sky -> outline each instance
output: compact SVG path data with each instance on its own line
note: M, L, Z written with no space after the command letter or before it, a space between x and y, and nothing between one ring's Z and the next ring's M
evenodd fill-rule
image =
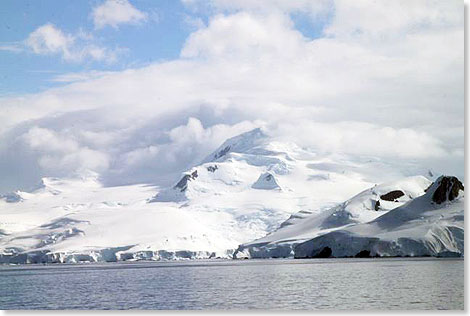
M176 175L198 162L228 138L260 126L271 136L319 151L371 156L395 162L414 162L438 172L464 176L464 11L462 1L415 0L411 1L337 0L272 0L268 2L251 0L190 0L174 1L158 0L22 1L4 0L0 7L0 192L32 188L44 176L62 177L79 175L90 171L98 173L105 184L149 183L164 184L174 181Z

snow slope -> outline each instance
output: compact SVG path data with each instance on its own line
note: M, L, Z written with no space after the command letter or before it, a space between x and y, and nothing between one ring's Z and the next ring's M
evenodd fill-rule
M69 179L44 178L42 186L32 193L16 192L0 199L0 262L56 262L182 259L220 257L231 257L238 246L264 237L273 232L289 218L280 231L304 216L330 209L355 194L383 181L400 179L408 175L423 173L420 168L412 165L400 166L392 165L371 157L354 157L336 154L323 154L272 138L259 128L228 140L199 164L183 173L173 186L161 189L146 184L104 188L95 174ZM340 212L324 222L333 227L342 223L343 213L348 212L344 223L363 223L419 194L429 181L421 177L395 186L407 193L395 202L382 200L378 210L362 215L353 204L346 208L347 212ZM376 187L376 195L390 190L386 187ZM360 203L367 205L370 193Z
M146 200L156 192L154 188L142 185L105 188L94 177L85 179L44 179L45 188L24 196L24 201L17 203L1 202L1 228L4 235L0 240L3 262L40 262L113 261L126 258L140 258L209 257L214 252L221 256L237 242L220 234L219 224L230 220L225 214L172 207L163 204L156 208Z

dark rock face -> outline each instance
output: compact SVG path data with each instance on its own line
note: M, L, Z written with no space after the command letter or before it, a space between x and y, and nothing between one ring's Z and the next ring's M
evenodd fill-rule
M218 168L218 166L216 165L212 166L208 166L207 169L209 172L215 172Z
M329 247L324 247L320 252L312 256L312 258L327 258L331 257L332 253L332 249Z
M396 190L392 191L380 196L381 199L387 201L395 201L399 198L403 196L404 196L404 192L403 192L400 190Z
M462 257L462 254L457 252L447 251L442 251L444 252L440 252L437 256L438 257L448 257L446 258L451 257Z
M176 184L174 188L176 189L180 189L181 191L182 192L186 190L187 186L187 184L191 176L189 175L184 175L182 179Z
M226 147L219 152L214 155L214 159L217 159L225 155L230 151L231 147L229 146Z
M355 255L355 258L368 258L372 257L370 255L370 251L368 250L363 250L361 251Z
M181 180L175 185L174 189L180 189L181 192L184 192L187 188L188 182L192 180L195 180L198 176L197 170L196 170L190 174L185 174Z
M438 182L438 186L434 192L432 198L433 202L440 204L446 201L452 201L458 197L460 190L464 191L464 186L456 177L452 176L444 176L436 180L440 182Z
M380 202L381 201L377 200L374 207L375 211L379 211L380 207Z

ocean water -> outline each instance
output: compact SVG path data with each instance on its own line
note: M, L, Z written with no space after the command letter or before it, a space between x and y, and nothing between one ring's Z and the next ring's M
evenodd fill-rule
M398 259L346 259L274 260L154 262L62 265L0 266L0 309L163 309L167 310L182 309L237 309L313 310L322 309L339 310L378 309L464 309L464 259Z

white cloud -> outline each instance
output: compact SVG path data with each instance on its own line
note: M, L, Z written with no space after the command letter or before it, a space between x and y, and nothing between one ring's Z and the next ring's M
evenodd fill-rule
M92 16L95 28L100 29L108 25L117 28L121 24L137 24L144 21L148 20L148 15L145 13L140 11L133 6L126 0L106 0L105 2L98 6L94 8L92 12Z
M294 140L298 143L311 147L323 152L330 152L377 156L386 157L389 159L412 159L441 157L447 154L440 141L427 133L416 131L410 128L396 128L376 125L369 123L347 121L331 123L316 122L311 120L299 120L294 123L290 122L286 122L277 126L273 132L278 137L290 140Z
M359 0L355 1L341 0L335 0L335 19L333 23L327 27L326 33L338 37L351 37L355 40L366 37L380 37L384 40L394 39L407 33L414 33L424 29L428 31L433 30L441 30L448 27L453 27L462 25L464 17L462 7L462 3L454 0L446 2L435 0L416 0L412 1L402 0L388 1L384 2L378 1Z
M39 27L31 33L26 41L26 43L34 52L38 54L59 53L63 54L65 57L70 56L69 47L73 45L74 39L71 35L65 35L61 30L57 28L52 24L49 23Z
M72 73L67 73L58 75L51 79L52 82L68 83L75 82L90 80L96 78L102 77L106 75L112 74L114 72L104 71L97 71L93 70L93 71L86 72Z
M169 130L161 130L157 128L143 129L126 140L126 145L120 144L123 148L114 155L117 157L112 167L104 178L110 184L133 182L150 182L168 185L180 176L180 172L185 169L197 164L226 139L257 127L259 123L246 121L231 125L225 124L218 124L205 128L200 120L189 116L187 123L180 125L173 122ZM132 140L134 144L129 147L128 140ZM155 138L150 143L147 138ZM161 138L156 137L159 134Z
M414 160L444 172L463 174L464 89L463 22L460 15L452 13L463 9L460 3L427 1L390 5L391 15L375 6L375 2L335 1L334 6L336 14L327 26L328 37L310 39L300 34L288 13L293 10L286 8L264 10L239 8L233 12L225 9L212 17L188 38L179 59L157 63L141 68L106 74L76 74L61 79L73 83L40 94L0 98L0 138L0 161L11 153L23 159L19 162L12 158L1 164L12 170L18 164L29 166L39 163L40 173L50 175L65 171L49 169L42 170L53 163L65 170L77 170L83 167L83 155L90 155L107 183L173 181L173 176L207 154L227 138L257 126L264 125L274 135L325 151L372 155L392 160ZM67 152L58 152L54 146L36 145L32 140L26 145L39 151L31 153L23 149L15 139L36 127L47 129L54 137L46 133L40 134L52 144L58 139ZM380 18L375 21L362 21L372 14L387 20L397 15L401 20L380 26ZM15 179L16 173L5 174L4 179ZM57 42L67 42L67 35L62 35ZM53 44L50 49L62 50L61 45ZM53 161L44 160L49 151ZM63 158L70 152L71 158Z
M213 18L207 28L203 28L191 34L184 47L181 54L184 57L198 57L221 58L225 59L233 57L238 58L246 58L267 57L274 54L276 58L294 55L305 41L301 34L293 29L293 24L285 15L270 15L266 16L262 15L258 16L243 12L241 12L230 16L218 15ZM259 60L249 60L255 62Z
M80 145L72 138L68 138L63 135L59 135L53 131L45 128L33 127L21 137L32 150L38 151L38 161L39 165L44 171L49 173L57 171L71 173L91 170L99 172L106 169L109 163L106 154Z
M0 51L18 52L22 52L23 50L21 43L14 42L12 43L0 43Z
M39 27L31 33L25 41L25 45L31 49L33 53L44 55L59 55L66 61L78 62L86 59L90 59L98 61L113 62L116 60L116 52L110 50L92 43L89 36L84 36L84 32L79 32L77 36L67 34L52 24L48 23Z

